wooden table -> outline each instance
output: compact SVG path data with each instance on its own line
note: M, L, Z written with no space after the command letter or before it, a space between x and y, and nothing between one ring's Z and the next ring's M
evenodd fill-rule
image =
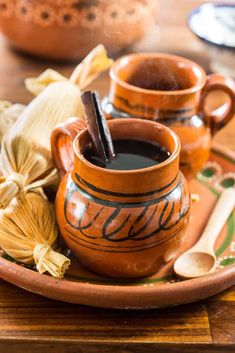
M201 302L168 309L145 311L123 311L99 309L69 304L51 300L32 294L0 280L0 353L17 353L34 353L43 352L47 353L104 352L133 352L137 353L152 352L196 352L235 352L235 287L220 295ZM0 99L6 99L17 102L28 102L31 98L30 94L26 92L23 86L23 78L37 75L48 67L48 63L36 61L11 51L0 42ZM219 141L235 149L235 118L229 126L216 137ZM108 88L109 83L106 73L92 85L104 94ZM194 45L194 50L187 55L193 57L207 68L208 62L201 49L196 51ZM65 74L69 74L73 70L71 65L64 66L56 64L52 66Z

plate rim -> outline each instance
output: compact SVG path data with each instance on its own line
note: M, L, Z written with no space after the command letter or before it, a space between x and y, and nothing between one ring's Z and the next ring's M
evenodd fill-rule
M200 13L202 8L205 4L202 4L191 11L188 16L187 21L188 26L192 33L198 38L208 45L216 47L220 49L224 49L234 53L235 51L235 46L228 45L216 42L214 42L208 39L204 36L203 35L199 35L192 27L191 24L192 18L196 15ZM230 7L235 8L235 4L230 3L226 2L221 2L219 3L211 3L212 6L218 8L223 7L225 8Z
M28 291L54 299L72 303L87 305L106 308L139 309L146 309L177 305L196 301L218 293L235 284L235 264L225 267L225 268L202 277L169 284L164 283L156 285L125 285L103 284L89 283L76 281L66 281L66 279L57 279L37 272L12 262L0 256L0 278ZM220 152L223 156L228 158L235 163L235 153L231 150L218 143L213 142L212 149Z

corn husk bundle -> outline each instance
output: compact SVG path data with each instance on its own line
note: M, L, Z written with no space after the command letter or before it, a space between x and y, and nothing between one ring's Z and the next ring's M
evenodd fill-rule
M69 80L52 70L48 70L37 78L26 80L26 87L37 96L32 101L26 108L12 127L6 134L3 139L1 153L2 176L0 180L0 231L0 247L16 260L27 263L34 261L37 265L37 269L42 272L46 269L52 275L58 277L64 272L69 260L59 253L53 257L53 266L48 263L52 252L47 246L52 246L51 238L55 242L57 235L57 228L55 224L53 212L50 212L50 205L48 200L43 199L42 193L35 192L48 185L58 185L58 176L51 157L50 148L50 135L56 125L63 122L72 116L83 116L83 112L80 93L99 73L110 67L112 60L107 58L105 48L100 44L76 67ZM35 229L40 223L41 229L34 246L28 247L26 239L31 238L33 244L35 237ZM48 256L35 256L35 246L43 248L42 253L46 252ZM7 238L5 234L11 220L11 233L16 242ZM32 210L37 205L38 209L36 213ZM19 244L25 244L25 248L20 247L19 252ZM53 232L54 236L49 236L47 232ZM24 249L27 256L21 256ZM47 216L47 222L41 223ZM26 212L20 210L28 209L26 218ZM36 224L34 228L29 225Z
M0 233L1 245L5 252L12 257L25 264L35 264L38 271L42 273L47 271L55 277L62 278L66 270L69 266L70 260L63 255L53 250L52 246L55 242L57 238L57 227L53 209L46 198L44 198L42 190L38 189L26 194L23 192L19 197L14 199L6 209L0 212Z

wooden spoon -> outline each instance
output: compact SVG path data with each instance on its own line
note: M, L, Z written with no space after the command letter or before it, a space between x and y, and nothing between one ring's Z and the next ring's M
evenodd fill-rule
M178 257L174 264L174 269L175 273L178 277L182 279L186 279L195 278L200 276L205 275L215 270L216 261L216 257L214 251L214 245L216 240L226 221L233 209L235 205L235 188L227 188L221 195L212 213L204 231L198 242L190 249Z

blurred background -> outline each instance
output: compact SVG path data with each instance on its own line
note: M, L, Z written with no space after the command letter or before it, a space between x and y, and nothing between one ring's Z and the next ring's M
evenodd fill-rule
M173 53L187 57L197 62L204 67L207 72L217 71L231 75L235 77L235 1L227 0L224 8L219 1L208 1L205 8L205 1L197 0L66 0L0 0L0 99L26 103L33 97L25 91L23 80L27 77L38 75L47 68L51 67L66 75L70 73L76 63L83 59L88 52L97 44L103 43L112 57L116 58L124 53L145 51ZM108 79L105 84L101 78L97 83L97 87L103 95L107 94L109 84ZM196 9L204 4L203 11ZM103 77L107 77L107 72Z

